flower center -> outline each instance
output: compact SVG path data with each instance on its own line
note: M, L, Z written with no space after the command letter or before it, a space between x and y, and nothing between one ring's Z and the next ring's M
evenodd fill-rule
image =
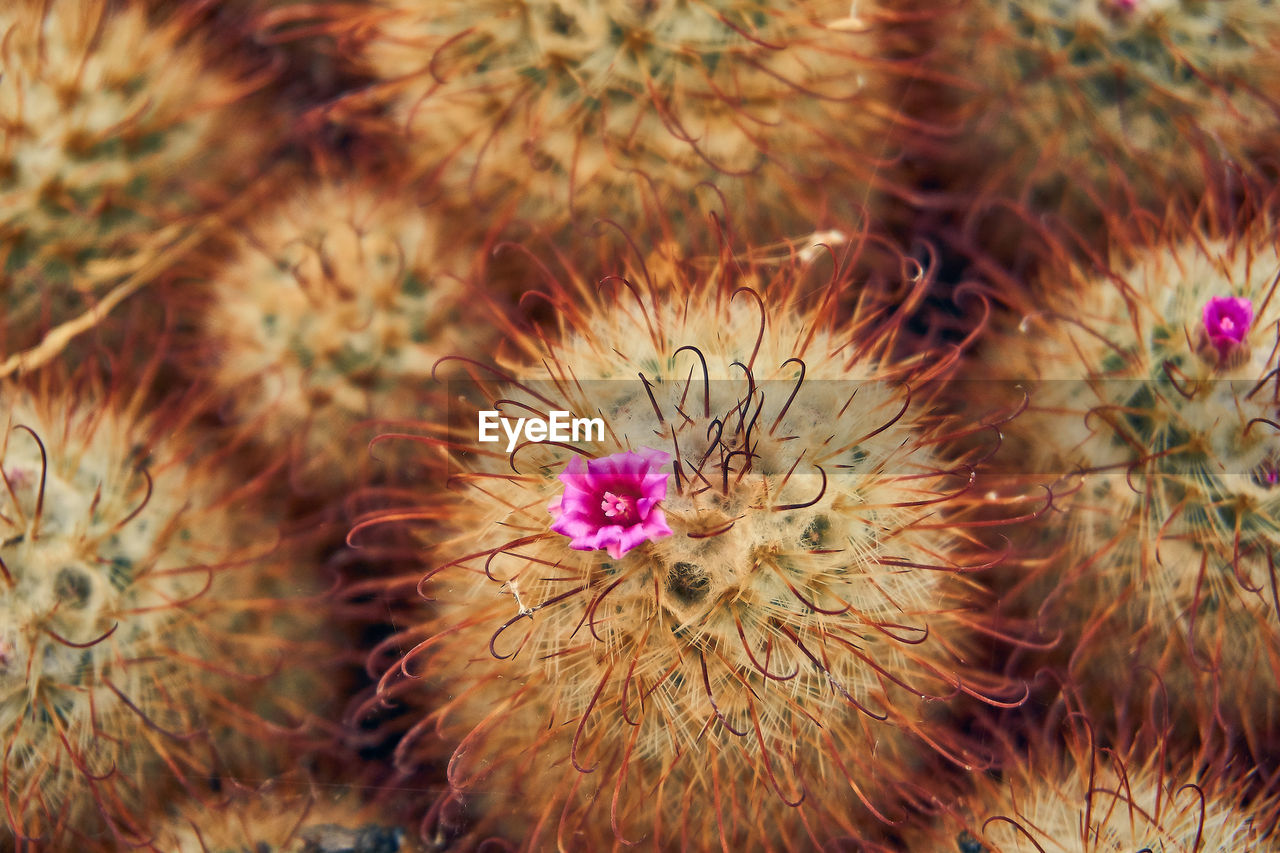
M635 503L634 498L624 495L619 495L606 491L601 504L601 509L606 517L620 523L628 523L635 520Z
M1229 334L1233 332L1235 328L1235 324L1231 318L1223 317L1220 322L1220 330L1225 333Z

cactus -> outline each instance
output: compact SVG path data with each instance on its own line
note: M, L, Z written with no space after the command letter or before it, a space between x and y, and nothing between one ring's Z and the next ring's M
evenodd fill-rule
M423 418L428 401L422 393L436 360L464 343L484 347L488 334L465 283L467 257L434 210L423 211L370 182L355 181L308 186L248 223L235 256L210 273L198 307L201 343L208 356L200 366L231 403L238 420L254 423L263 441L272 448L287 448L299 464L295 473L311 488L355 481L369 460L365 439L354 435L361 420Z
M397 748L402 762L449 760L450 798L479 799L495 831L517 833L530 850L556 840L577 850L644 838L659 846L796 848L844 835L873 839L870 812L886 818L919 793L913 780L944 753L963 765L981 760L954 742L928 697L996 693L1007 687L967 666L977 589L962 573L985 559L966 532L965 476L938 446L954 426L931 417L905 389L947 369L927 354L897 362L889 355L894 332L867 298L850 321L836 322L829 307L843 285L814 286L813 257L769 263L683 262L670 250L627 265L626 283L596 287L571 275L554 285L550 299L564 310L558 340L534 332L512 340L519 353L481 385L487 400L511 418L555 409L603 418L603 438L576 445L590 461L580 470L563 444L526 442L509 456L475 443L474 421L454 440L464 495L449 501L436 484L423 484L424 502L446 527L432 533L432 570L419 587L433 610L373 655L419 641L384 677L380 696L411 701L421 720ZM561 485L606 489L603 525L649 513L640 536L593 545L568 522L586 500ZM653 504L658 467L670 482L659 508ZM420 675L436 689L418 692Z
M175 853L236 853L243 851L258 853L413 853L421 848L406 839L406 831L385 821L378 806L361 804L350 792L331 794L290 786L287 780L277 780L256 791L237 791L214 804L193 800L180 802L154 832L154 848Z
M1038 372L1028 416L1014 421L1010 431L1023 441L1034 473L1058 476L1059 507L1068 510L1064 551L1046 564L1055 577L1037 588L1047 604L1063 605L1053 618L1084 627L1074 661L1078 683L1102 708L1135 683L1136 670L1149 669L1165 684L1176 718L1205 732L1215 719L1241 730L1255 750L1280 721L1274 590L1276 551L1280 543L1280 494L1276 487L1276 332L1280 303L1272 298L1280 255L1273 233L1263 228L1229 239L1202 232L1175 244L1148 241L1100 277L1074 269L1055 282L1056 294L1027 316L1019 332L993 343L1005 365L1033 365Z
M1230 852L1228 851L1274 849L1280 806L1274 794L1259 795L1250 788L1256 782L1222 761L1196 763L1161 751L1145 757L1131 751L1093 750L1076 740L1064 751L1048 743L1038 743L1028 756L1019 751L1000 777L975 777L975 789L930 830L912 833L906 849L950 851L954 853L1030 853L1034 851L1063 850L1115 853L1143 850Z
M4 41L4 73L0 80L0 313L6 318L0 349L13 350L31 343L30 333L40 325L67 320L102 296L105 288L125 274L133 273L186 233L193 216L206 212L255 173L266 150L269 119L245 120L245 96L261 82L212 66L206 45L186 31L181 20L153 21L138 3L109 5L103 0L15 0L0 11L0 33Z
M544 225L563 224L574 210L593 218L608 215L633 228L656 195L665 210L696 209L695 194L736 222L769 228L768 237L814 225L828 204L864 204L893 152L884 140L888 67L866 20L857 33L841 26L850 10L841 0L660 2L553 0L425 3L420 0L392 0L353 30L364 39L362 59L394 102L394 118L405 128L422 173L442 179L445 194L493 206L517 200L519 213ZM727 212L716 200L717 189L727 203Z
M1100 207L1133 197L1160 207L1181 192L1195 197L1204 187L1215 162L1239 163L1278 127L1276 74L1280 67L1280 21L1272 0L1083 0L970 0L959 5L936 4L937 72L951 74L966 68L964 87L979 90L961 97L961 109L974 118L963 145L947 138L929 153L963 171L960 180L971 181L974 174L1041 209L1061 210L1077 226L1096 221Z
M271 680L291 654L320 659L325 647L306 638L318 619L312 602L305 611L270 590L285 586L284 571L293 567L275 531L239 508L254 486L234 487L219 472L220 459L181 426L195 412L164 406L149 418L137 415L139 402L82 376L68 381L49 372L27 385L6 384L0 392L0 480L0 720L5 828L0 839L33 840L56 849L119 849L144 840L144 814L173 786L242 766L254 773L270 772L273 749L255 740L298 717L272 703ZM288 580L286 596L300 597L313 583L297 576ZM288 700L313 711L321 707L318 694Z

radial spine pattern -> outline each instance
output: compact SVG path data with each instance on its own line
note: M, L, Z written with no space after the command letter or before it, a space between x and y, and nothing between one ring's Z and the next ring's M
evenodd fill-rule
M812 257L742 265L725 255L701 266L658 251L597 288L571 275L553 286L551 300L564 311L560 336L512 336L521 352L480 385L495 408L511 419L559 410L603 420L603 436L574 446L591 460L574 489L603 488L602 524L645 510L623 480L641 476L638 459L671 477L661 508L670 536L651 515L643 541L623 541L617 557L551 529L572 505L561 474L574 454L566 444L523 442L510 457L472 442L457 471L463 494L434 511L447 519L420 590L431 601L429 618L383 645L382 653L411 639L422 641L384 677L380 696L422 702L420 675L438 696L397 753L406 763L448 754L454 796L478 798L492 825L520 833L531 850L553 838L572 849L646 837L660 844L806 846L840 835L868 838L869 813L887 818L919 792L911 780L943 753L961 764L978 760L944 735L935 698L967 693L1016 702L1017 692L983 678L967 664L977 593L966 573L992 561L967 534L969 469L938 447L957 426L928 415L928 380L946 372L945 359L891 360L895 326L867 300L847 323L830 320L837 285L824 286ZM617 458L616 477L596 466Z

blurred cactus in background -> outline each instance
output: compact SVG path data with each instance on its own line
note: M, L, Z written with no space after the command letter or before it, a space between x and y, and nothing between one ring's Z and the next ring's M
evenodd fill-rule
M959 204L986 203L988 194L1020 205L1033 216L1045 212L1060 215L1069 226L1095 233L1102 213L1138 203L1160 210L1169 203L1198 197L1222 172L1248 169L1251 155L1272 160L1268 142L1280 129L1280 19L1272 0L969 0L957 3L927 1L913 5L928 10L935 49L929 53L932 72L951 81L940 87L915 86L916 111L935 118L940 111L966 123L964 134L916 136L921 159L938 166ZM1004 237L994 230L983 236L997 243Z
M565 223L574 211L592 220L607 214L631 228L648 207L695 209L695 196L737 223L749 223L773 237L814 225L829 204L863 206L882 180L891 108L886 81L892 63L877 40L876 10L865 9L866 21L850 22L848 3L823 0L685 2L681 0L537 0L533 2L392 0L372 7L352 39L362 39L361 59L381 85L374 91L394 101L393 118L405 130L420 173L439 179L445 195L472 198L487 209L514 206L520 214L549 227Z
M0 31L4 36L4 72L0 79L0 252L3 262L4 349L11 351L32 344L32 332L43 324L63 322L96 302L114 281L137 271L188 233L194 217L213 209L259 173L272 142L269 116L245 122L246 97L263 83L241 69L214 67L198 35L184 31L181 21L153 22L136 4L115 8L100 0L88 2L16 0L0 12Z
M436 360L466 344L484 348L490 335L477 308L485 296L470 290L468 241L439 210L418 208L373 181L355 181L299 187L293 195L251 218L232 257L210 270L201 289L191 293L200 329L195 372L204 373L226 398L237 420L254 424L256 436L273 451L295 460L298 480L311 489L356 482L370 461L367 445L376 430L357 434L360 421L421 418L430 411L431 372Z
M188 431L180 408L145 416L137 410L144 397L102 387L89 376L72 381L48 371L37 382L0 388L2 411L0 524L5 530L0 550L0 729L3 733L3 800L8 838L51 845L50 849L86 849L98 843L117 850L146 839L143 811L163 792L243 764L243 745L273 725L254 711L273 705L264 693L288 656L321 653L313 597L324 589L303 575L285 580L297 555L279 541L277 531L243 510L255 486L226 483L218 468L221 460ZM269 770L272 750L258 748L250 763L257 773ZM319 710L321 695L288 697L284 704ZM299 718L284 714L276 722L294 726ZM269 592L273 584L289 589L282 597ZM297 609L282 619L273 612Z
M1274 300L1280 251L1273 227L1263 222L1252 233L1223 237L1201 232L1175 243L1161 236L1140 242L1101 276L1078 267L1056 270L1055 296L1027 314L1018 332L990 340L1007 373L1034 371L1030 411L1009 429L1023 443L1025 471L1056 479L1066 546L1049 564L1045 583L1033 586L1049 611L1062 605L1083 634L1073 652L1081 689L1094 696L1095 711L1153 675L1164 681L1175 717L1207 729L1220 722L1244 733L1252 748L1264 751L1280 720L1275 584L1280 517L1276 451L1280 300Z
M424 849L407 836L404 828L384 822L379 806L364 805L350 792L329 793L278 780L258 790L235 791L213 803L186 801L178 803L171 816L154 830L153 846L171 853L217 853L221 851L252 851L256 853L414 853Z

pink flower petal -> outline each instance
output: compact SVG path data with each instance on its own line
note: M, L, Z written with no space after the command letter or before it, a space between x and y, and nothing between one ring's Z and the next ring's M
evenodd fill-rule
M1214 297L1204 306L1202 314L1203 329L1210 344L1216 349L1221 360L1225 360L1242 345L1249 332L1253 318L1253 306L1250 299L1235 297Z
M606 550L615 560L644 542L672 534L658 505L666 496L669 474L655 469L670 460L670 454L647 448L586 461L574 456L559 477L565 488L561 496L547 506L553 518L552 530L570 538L570 548L577 550Z

